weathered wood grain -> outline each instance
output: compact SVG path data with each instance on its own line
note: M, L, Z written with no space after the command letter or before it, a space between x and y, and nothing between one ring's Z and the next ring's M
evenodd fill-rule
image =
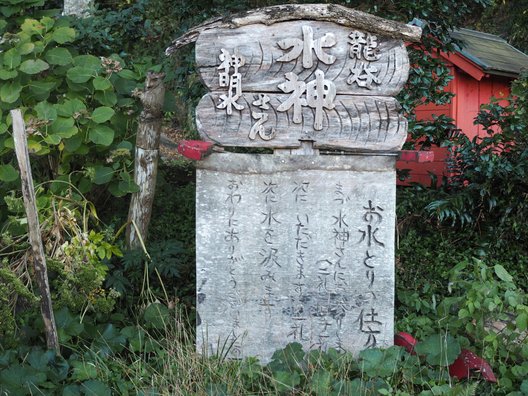
M164 101L165 91L163 80L165 74L148 72L145 84L145 90L139 94L143 106L143 110L139 118L136 141L134 172L134 181L140 190L132 194L129 209L127 230L126 235L128 248L141 248L141 240L146 241L152 212L152 207L156 189L156 184L159 154L159 148L163 114L162 110Z
M13 136L16 156L19 166L22 192L27 219L29 239L31 246L34 270L41 298L41 312L43 320L46 337L47 348L53 350L60 355L60 347L58 339L58 334L54 315L48 276L45 254L40 232L40 228L34 187L28 151L26 130L21 111L19 109L11 110L11 114L13 122Z
M203 97L197 107L196 118L199 133L203 139L225 146L283 148L294 148L302 146L300 140L313 141L316 148L337 148L361 151L389 151L401 149L407 135L407 121L398 112L399 105L395 98L381 97L359 97L336 95L334 110L324 109L322 130L318 131L313 128L315 112L311 107L302 107L302 122L298 124L293 122L293 108L283 112L275 110L290 96L286 94L270 94L269 110L263 110L253 104L258 95L245 94L238 100L245 108L240 111L234 111L229 117L224 109L217 108L222 92L212 92ZM257 134L253 140L248 137L252 128L258 121L252 115L254 111L268 114L268 119L264 125L264 133L274 137L266 141Z
M214 28L236 28L244 26L257 24L272 25L280 22L296 20L312 20L327 21L352 28L367 30L383 36L414 42L419 41L422 33L421 28L404 24L399 22L384 19L376 16L335 4L289 4L268 7L249 11L224 18L213 18L191 29L183 35L173 41L171 46L166 49L166 55L170 55L179 48L196 41L200 34Z
M286 73L295 73L301 81L308 82L314 79L315 70L324 71L325 78L334 83L337 93L361 95L396 95L403 87L408 77L409 63L406 48L401 40L376 36L375 58L380 58L370 62L360 55L360 59L351 55L351 44L353 40L348 36L356 30L329 22L294 21L275 24L270 26L260 25L245 26L238 29L216 29L203 32L196 43L196 61L201 76L206 86L211 90L226 90L219 85L219 70L221 50L226 50L232 55L236 53L244 59L245 63L240 68L242 92L281 92L278 85L284 82ZM284 62L292 51L284 44L289 40L304 40L303 29L308 27L313 33L313 39L317 40L331 34L336 44L323 47L322 52L332 59L316 55L314 50L304 51L299 57ZM355 69L357 74L363 66L376 71L371 74L377 79L369 83L349 81ZM307 68L306 60L313 62ZM366 72L359 73L366 77Z

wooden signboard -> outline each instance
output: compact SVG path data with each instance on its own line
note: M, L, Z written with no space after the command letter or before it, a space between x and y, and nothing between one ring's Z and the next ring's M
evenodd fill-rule
M407 123L394 96L401 90L408 76L409 62L402 39L416 40L419 34L414 28L338 6L327 4L274 6L203 24L176 41L168 51L196 39L196 64L209 91L201 100L196 111L197 128L203 139L221 146L273 148L274 154L213 153L198 163L196 205L197 350L238 359L253 355L268 363L275 350L297 341L305 350L330 348L357 353L366 348L392 345L394 334L394 251L396 154L407 137ZM353 155L319 155L318 148L351 151Z
M197 125L202 138L224 146L285 148L299 147L302 140L311 140L317 148L336 148L367 151L376 150L394 151L400 149L407 135L407 123L399 114L399 105L393 97L401 90L408 77L409 61L402 40L380 36L374 33L328 22L312 21L289 21L270 25L254 24L235 29L208 29L199 36L196 46L196 58L201 77L212 92L202 98L197 109Z
M235 29L214 29L202 33L196 43L196 62L202 78L207 87L212 91L223 90L220 77L225 68L219 68L219 57L224 54L238 58L244 64L240 68L243 92L280 92L279 85L283 83L287 73L295 74L299 81L313 81L315 70L322 70L326 79L334 84L337 91L343 94L364 95L396 95L402 88L408 77L409 63L406 50L401 40L381 37L375 34L326 22L291 21L267 26L258 24Z

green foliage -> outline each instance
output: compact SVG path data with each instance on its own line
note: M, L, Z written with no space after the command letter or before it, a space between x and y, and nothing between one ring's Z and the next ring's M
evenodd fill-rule
M440 222L449 222L454 226L467 227L481 233L483 241L491 246L511 245L512 242L526 246L528 235L524 226L528 218L528 207L526 198L528 193L528 105L528 74L524 73L522 77L512 85L512 96L505 103L497 101L483 107L475 122L482 125L487 134L484 138L476 137L470 141L463 133L456 136L453 149L453 161L452 168L455 172L444 192L440 192L435 200L428 206L428 210L435 215Z
M8 131L12 125L8 110L19 107L24 109L24 116L27 126L29 151L36 156L35 177L67 180L79 187L82 192L89 192L94 185L109 184L109 191L118 197L136 190L130 180L131 151L134 122L132 116L137 113L137 106L131 95L143 74L127 69L124 60L114 54L106 59L80 53L74 45L77 31L70 27L66 19L54 19L45 16L39 20L26 18L19 28L5 34L0 47L0 77L3 81L0 91L0 152L4 161L0 170L0 179L6 183L3 189L14 187L16 180L13 164L13 141ZM102 168L106 171L104 179L100 177ZM84 157L82 162L77 159L80 154Z

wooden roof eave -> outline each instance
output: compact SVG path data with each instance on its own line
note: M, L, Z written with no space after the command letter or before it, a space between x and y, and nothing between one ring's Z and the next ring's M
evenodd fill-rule
M270 25L276 23L295 20L313 20L333 22L345 26L365 30L385 36L413 42L419 41L423 30L419 27L388 20L339 5L331 4L289 4L262 8L222 18L214 18L192 28L187 32L173 41L171 45L166 49L165 53L168 57L179 48L196 41L201 32L215 28L236 28L253 24L261 24Z
M479 65L469 59L458 52L450 52L452 53L441 52L440 54L443 58L447 60L478 81L482 80L488 73L482 69Z

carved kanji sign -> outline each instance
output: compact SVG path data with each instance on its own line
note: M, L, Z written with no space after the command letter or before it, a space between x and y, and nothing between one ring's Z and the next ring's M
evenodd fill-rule
M197 28L196 60L201 77L210 91L200 101L196 110L196 124L202 138L219 146L272 148L275 154L237 154L226 151L209 155L197 165L196 240L197 266L197 349L210 354L223 354L234 359L254 355L267 363L276 350L291 342L299 342L305 350L313 349L358 352L366 348L392 345L394 333L394 252L396 152L407 138L407 123L394 96L401 90L407 78L409 66L405 47L401 39L417 34L411 27L330 4L275 6L208 23ZM332 149L349 151L348 155L333 155Z
M302 139L313 140L316 147L340 147L348 149L370 150L375 148L385 150L400 149L406 137L406 122L398 113L399 104L391 97L400 91L407 78L409 65L405 48L402 41L328 22L306 21L292 21L265 26L260 24L245 26L238 29L213 29L203 32L197 41L196 50L197 63L204 82L213 91L202 99L197 109L197 125L202 138L224 145L256 147L298 147Z

